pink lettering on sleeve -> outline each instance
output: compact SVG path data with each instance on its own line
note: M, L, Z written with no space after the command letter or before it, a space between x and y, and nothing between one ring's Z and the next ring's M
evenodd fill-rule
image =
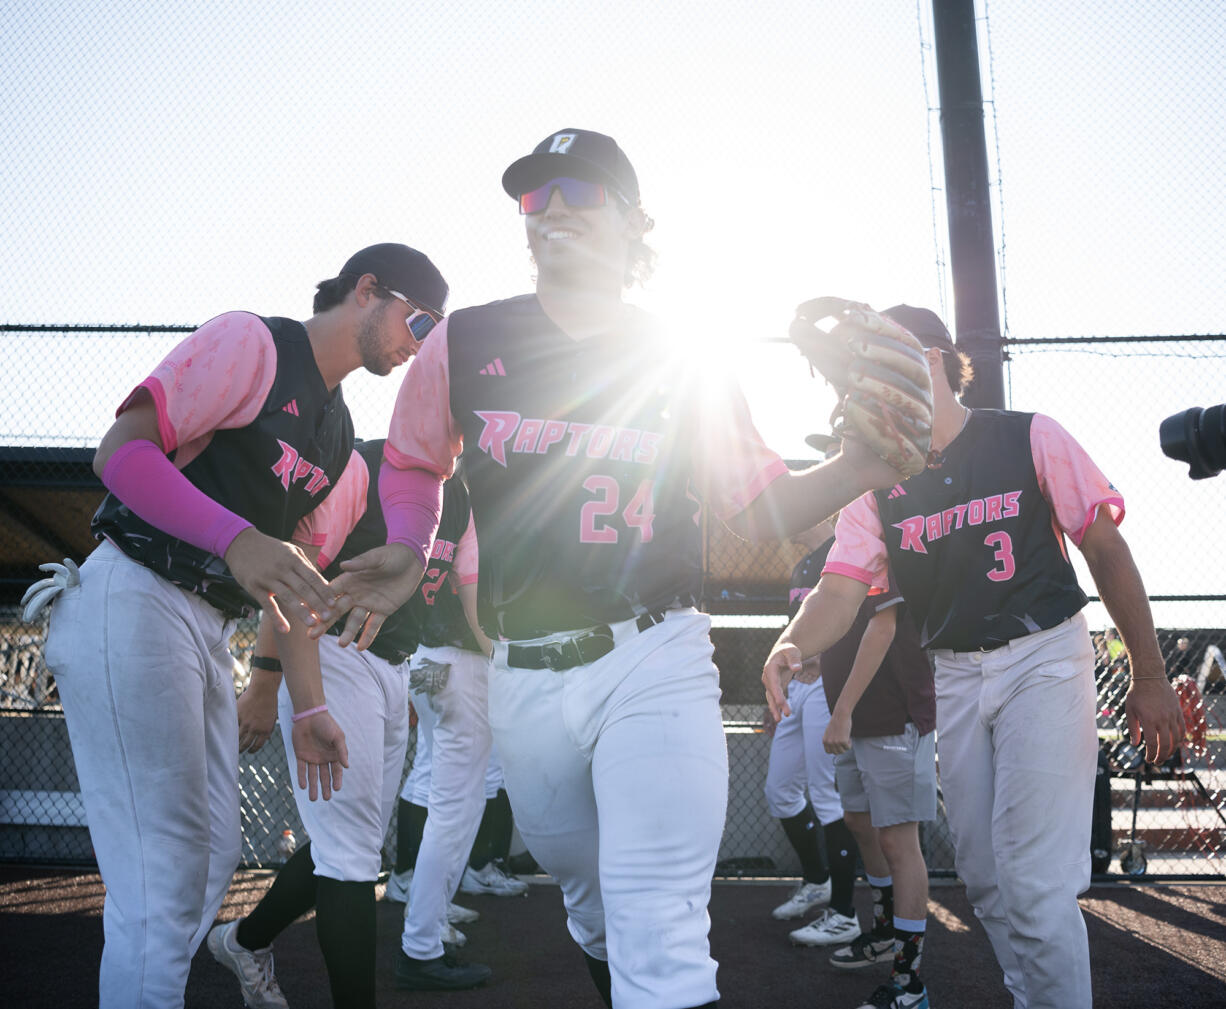
M882 525L872 493L866 493L842 510L836 526L836 541L828 556L822 573L832 573L846 576L880 590L888 588L888 558Z
M175 465L181 470L206 447L214 430L244 427L255 419L267 398L276 374L276 351L271 333L260 318L247 312L230 312L215 317L180 342L140 385L120 404L116 416L134 404L143 389L150 395L156 408L161 445L167 454L177 451Z
M396 399L384 453L385 460L398 469L425 469L441 477L449 477L454 470L454 463L463 446L462 435L451 414L449 390L447 323L445 319L431 331L422 349L410 362Z
M1036 414L1032 420L1030 435L1031 449L1040 490L1050 505L1056 522L1077 546L1102 506L1117 525L1123 520L1125 512L1123 497L1100 470L1080 444L1056 421L1042 414Z
M304 517L295 528L292 538L295 542L321 547L316 563L321 570L327 567L338 554L344 543L366 510L370 473L362 456L355 450L351 455L339 479L323 502Z

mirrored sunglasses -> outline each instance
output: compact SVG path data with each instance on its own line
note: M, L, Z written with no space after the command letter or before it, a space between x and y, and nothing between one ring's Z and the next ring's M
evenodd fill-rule
M405 295L389 288L384 288L389 294L408 305L413 310L404 322L416 342L422 342L440 320L437 315L429 310L422 308Z
M534 214L545 210L555 188L559 190L567 206L573 208L596 208L606 204L610 195L625 203L624 198L618 193L601 184L568 177L559 177L551 180L539 187L523 194L519 198L520 214Z

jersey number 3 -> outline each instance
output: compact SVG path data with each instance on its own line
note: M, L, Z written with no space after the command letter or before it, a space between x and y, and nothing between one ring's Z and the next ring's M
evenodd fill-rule
M985 538L984 544L995 549L994 558L998 566L986 572L988 579L997 582L1006 581L1012 578L1016 569L1011 538L1007 532L994 532Z
M586 502L582 507L580 515L580 542L616 544L619 539L618 530L604 521L606 517L616 514L620 507L620 485L613 477L605 475L594 475L587 478L582 485L584 489L595 495L594 499ZM627 529L638 529L643 543L651 542L653 535L654 507L651 480L643 480L620 515Z

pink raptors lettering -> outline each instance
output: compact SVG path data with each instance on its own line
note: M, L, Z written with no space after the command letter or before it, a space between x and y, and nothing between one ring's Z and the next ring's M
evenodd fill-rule
M546 454L557 445L557 450L568 456L583 454L589 458L638 463L649 465L657 460L661 434L640 429L587 424L553 419L522 418L519 413L507 411L473 411L485 423L478 440L478 447L505 468L508 451L512 454Z
M1018 516L1020 512L1020 499L1022 492L1018 490L969 501L930 515L915 515L893 525L902 532L901 549L927 554L926 543L936 540L966 526L978 526Z
M306 459L301 458L297 450L278 438L278 444L283 452L280 458L271 468L274 474L279 477L284 489L288 491L292 482L296 484L309 477L305 485L305 490L314 497L322 488L328 486L330 482L324 471Z

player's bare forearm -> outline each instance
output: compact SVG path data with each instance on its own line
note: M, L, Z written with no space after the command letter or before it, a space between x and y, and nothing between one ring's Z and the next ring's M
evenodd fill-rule
M819 655L843 637L851 627L860 604L867 592L867 586L841 575L826 574L821 578L816 589L806 596L797 615L782 632L765 663L762 678L768 705L776 720L791 712L786 700L787 685L806 659Z
M890 486L904 478L863 446L847 440L842 453L829 461L804 471L787 473L772 481L743 511L726 521L732 531L750 540L765 540L786 538L811 527L838 511L867 491L883 486Z
M806 596L796 616L782 632L777 643L794 643L806 658L820 654L838 642L850 629L861 603L867 594L868 586L854 579L842 575L827 573L822 576L815 589Z
M1133 743L1137 746L1144 737L1147 760L1159 764L1170 756L1183 740L1184 724L1177 696L1166 676L1165 667L1157 641L1148 596L1128 546L1109 516L1101 511L1085 533L1080 546L1103 602L1127 649L1132 680L1125 703Z

